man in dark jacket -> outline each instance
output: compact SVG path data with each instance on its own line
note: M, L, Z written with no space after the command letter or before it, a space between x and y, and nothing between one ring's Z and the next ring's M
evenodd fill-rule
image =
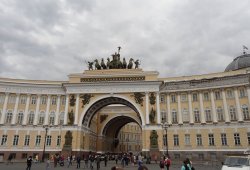
M27 159L27 166L26 170L31 170L32 160L32 156L29 156Z

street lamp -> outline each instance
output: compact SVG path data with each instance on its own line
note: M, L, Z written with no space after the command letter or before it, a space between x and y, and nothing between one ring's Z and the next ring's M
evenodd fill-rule
M167 132L168 128L172 125L170 125L166 122L164 122L163 124L162 122L162 127L164 131L165 129L165 134L164 138L163 138L165 142L164 141L166 148L166 156L168 156L168 143Z
M49 126L48 125L44 125L43 128L45 128L45 137L43 149L42 158L42 162L44 162L45 154L45 147L46 143L47 135L49 128Z
M127 146L127 154L128 152L128 148L129 138L126 138Z

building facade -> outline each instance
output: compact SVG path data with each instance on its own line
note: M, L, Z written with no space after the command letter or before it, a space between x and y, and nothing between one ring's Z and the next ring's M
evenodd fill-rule
M158 78L158 71L144 71L138 67L138 63L134 62L135 67L129 65L132 61L125 67L119 66L120 54L116 52L113 56L112 65L107 68L108 64L104 66L96 65L96 69L92 70L92 62L89 66L89 70L76 74L69 74L69 81L49 81L0 78L0 160L6 160L11 153L17 159L23 159L30 155L37 155L41 158L45 155L58 153L71 154L95 152L105 152L138 151L146 155L165 154L167 151L172 158L177 159L188 157L192 159L209 160L223 159L223 154L241 154L250 146L250 116L249 112L250 100L249 72L250 62L250 54L245 54L236 58L233 62L229 64L224 72L202 75L162 78ZM134 134L138 137L130 137L124 127L128 123L138 129L130 131L130 134ZM163 122L167 125L167 129L162 127Z

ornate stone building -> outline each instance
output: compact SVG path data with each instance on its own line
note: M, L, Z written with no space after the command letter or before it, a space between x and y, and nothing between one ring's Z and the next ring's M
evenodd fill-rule
M89 62L89 69L80 74L70 74L68 81L49 81L0 78L0 159L6 159L10 153L17 159L25 158L29 155L37 155L41 158L43 154L68 153L110 152L119 152L123 149L129 151L128 143L124 147L124 137L120 138L123 126L129 123L136 123L140 128L139 150L143 153L151 155L168 152L173 159L181 159L188 156L192 159L221 159L223 154L239 154L248 148L250 143L250 117L249 113L250 99L249 78L250 54L245 54L238 57L226 67L225 72L201 75L177 77L159 78L157 71L144 71L140 69L138 59L134 63L132 58L128 64L120 62L119 50L107 64L95 62L95 71L93 67L94 62ZM162 127L163 122L167 123L167 142L163 141L163 136L166 132ZM132 63L137 64L134 68Z

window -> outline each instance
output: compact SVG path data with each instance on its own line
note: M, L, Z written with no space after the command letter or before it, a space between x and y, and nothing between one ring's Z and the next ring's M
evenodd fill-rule
M34 104L32 105L36 104L36 98L37 100L36 96L32 96L31 99L31 104Z
M61 136L59 136L61 135L57 136L57 146L60 146L61 142Z
M57 97L56 96L52 96L51 103L52 105L56 105L57 101Z
M211 110L208 108L205 109L206 122L211 122L212 120Z
M239 97L241 98L246 97L246 92L244 88L243 88L239 90Z
M244 120L249 120L250 119L248 107L247 105L243 105L242 107L242 111L244 118Z
M29 146L30 140L30 135L25 135L24 146Z
M54 125L55 121L55 112L51 112L49 116L49 123L50 125Z
M59 124L62 125L64 124L64 112L61 112L59 118L59 122L60 120Z
M224 117L222 108L220 107L217 108L217 113L218 121L224 121Z
M45 118L45 114L42 110L42 112L40 112L38 119L38 123L39 125L43 125L44 123Z
M190 145L190 135L189 134L185 134L185 145Z
M46 146L51 146L51 138L52 138L49 134L46 138Z
M209 99L209 93L207 92L205 92L203 93L204 101L208 101Z
M183 120L183 122L189 122L189 113L187 109L185 107L182 112Z
M175 95L171 95L171 102L174 103L176 102L176 96Z
M186 94L182 94L181 97L181 101L185 102L186 100L187 102L187 95Z
M231 121L236 121L237 120L236 111L235 107L231 106L230 106L229 110L230 114L230 117Z
M13 144L13 146L17 146L18 144L19 139L19 135L14 135Z
M228 98L233 98L234 96L232 90L228 90L226 91L227 97Z
M21 95L20 100L20 104L26 104L26 99L27 97L23 95Z
M41 140L41 136L39 135L36 136L35 146L40 146Z
M1 94L0 97L0 103L4 103L5 99L5 95L3 94Z
M160 98L161 103L164 103L165 101L165 96L163 95L161 95Z
M178 135L174 135L174 146L179 146L179 139Z
M7 143L7 135L2 135L1 145L6 145Z
M46 105L47 100L47 96L41 96L41 103L42 105Z
M196 109L198 108L194 109L194 113L195 123L199 123L200 121L200 114L198 109Z
M202 146L202 138L201 134L197 134L196 137L197 142L197 146Z
M223 146L226 146L227 144L227 140L226 133L222 133L221 136L221 142Z
M250 132L248 132L247 135L248 145L250 145Z
M66 103L66 97L64 95L61 99L61 105L65 105Z
M15 103L16 97L17 96L11 95L10 95L8 99L8 103L13 104Z
M177 113L175 109L173 109L172 112L172 123L177 123Z
M12 112L11 110L8 110L6 117L6 124L10 124L12 119L12 115L13 117Z
M215 98L216 100L220 100L221 99L221 95L220 91L215 91Z
M214 140L214 135L212 134L208 134L209 141L209 145L212 146L214 146L215 145Z
M166 118L166 113L163 109L163 111L161 111L161 118L162 122L166 122L167 121Z
M28 116L28 124L31 125L33 124L34 120L34 113L35 112L31 111Z
M23 112L21 110L18 114L17 120L17 124L21 125L23 120Z
M234 135L234 139L235 145L240 145L241 144L240 141L240 137L239 133L235 133Z
M193 93L192 97L193 101L198 101L198 97L197 93Z

